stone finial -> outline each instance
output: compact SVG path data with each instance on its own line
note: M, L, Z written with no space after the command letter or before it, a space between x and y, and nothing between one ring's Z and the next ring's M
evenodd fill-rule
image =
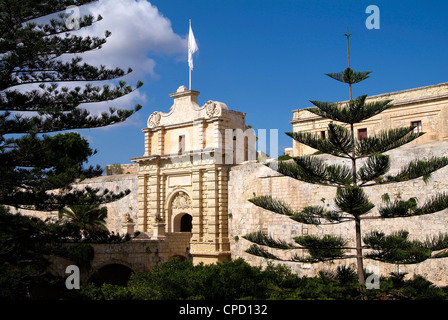
M181 92L187 91L187 88L183 85L181 85L177 90L178 93Z

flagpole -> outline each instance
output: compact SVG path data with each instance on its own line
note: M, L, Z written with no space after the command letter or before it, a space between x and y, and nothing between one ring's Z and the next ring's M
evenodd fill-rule
M189 90L191 90L191 69L189 65ZM191 28L191 19L189 19L189 28ZM188 51L189 49L190 44L188 40Z

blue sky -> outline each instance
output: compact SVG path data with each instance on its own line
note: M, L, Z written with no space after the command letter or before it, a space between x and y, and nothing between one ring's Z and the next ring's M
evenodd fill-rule
M150 2L127 0L129 11L134 3L140 18L120 17L120 8L115 8L109 16L104 8L119 2L105 1L104 6L95 8L104 18L106 27L112 26L111 46L93 53L95 58L124 67L131 66L136 71L125 79L131 83L141 79L145 85L129 97L107 105L128 108L139 102L144 106L138 113L120 125L80 131L99 152L90 159L89 164L103 166L114 163L130 163L130 158L143 155L144 151L142 128L146 127L146 120L153 111L168 112L173 100L169 95L181 85L188 85L188 71L186 45L188 20L192 18L192 27L200 50L194 55L193 89L199 91L199 106L210 100L224 101L231 109L246 112L246 121L256 129L279 129L279 151L292 145L292 140L283 133L291 130L292 110L311 106L309 100L337 101L348 99L348 86L326 77L325 73L341 71L347 67L346 28L350 27L351 67L356 70L373 72L370 78L354 87L353 96L365 94L371 95L448 82L448 1L308 0L155 0ZM369 15L365 12L368 5L376 5L380 11L380 29L367 30L365 22Z

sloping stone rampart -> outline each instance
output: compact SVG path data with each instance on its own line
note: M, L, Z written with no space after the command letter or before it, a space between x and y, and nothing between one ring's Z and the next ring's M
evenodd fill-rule
M336 188L305 183L279 174L261 163L247 163L232 168L229 181L229 223L232 259L240 257L255 265L266 265L266 260L249 254L244 251L252 244L241 237L251 232L263 230L275 238L293 242L293 237L307 234L321 236L327 234L340 235L349 240L349 245L354 245L353 240L355 236L353 222L348 222L339 224L315 226L298 223L288 218L257 207L247 200L255 195L271 195L287 202L295 209L300 209L308 205L322 204L332 207ZM376 230L389 234L395 231L406 230L410 232L410 238L424 240L428 237L448 232L448 209L434 214L413 217L362 221L362 230L363 234ZM448 169L446 167L432 174L431 180L426 184L421 177L411 181L364 188L370 199L376 205L381 204L381 196L387 193L391 199L400 198L406 200L412 197L417 197L420 205L436 193L448 191ZM448 257L439 259L431 259L415 265L392 265L366 259L365 264L366 269L379 268L382 275L387 275L392 271L408 272L410 277L414 273L422 275L438 285L448 285L448 275L445 271L448 265ZM392 160L391 173L398 170L406 163L414 159L435 156L448 156L448 142L436 142L409 146L400 148L389 152ZM335 269L337 265L355 263L351 260L340 260L329 263L310 264L293 262L284 262L299 274L312 276L322 269ZM291 257L291 253L283 254L277 249L274 253L286 260ZM327 155L319 156L331 161L341 161ZM375 207L370 214L376 215ZM304 254L299 250L298 255Z

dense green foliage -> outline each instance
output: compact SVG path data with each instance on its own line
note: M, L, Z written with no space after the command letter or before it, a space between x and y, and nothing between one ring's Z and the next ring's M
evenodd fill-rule
M129 240L129 235L110 237L106 230L85 229L90 233L86 240L81 240L79 225L66 222L49 220L45 221L35 218L18 214L12 214L4 207L0 205L0 299L27 299L35 297L35 288L45 288L44 294L56 291L68 293L62 278L52 275L49 268L51 255L68 259L81 268L90 268L90 262L93 258L93 249L90 243L117 243Z
M90 284L85 285L80 292L76 293L76 298L94 300L203 300L272 299L277 300L294 299L298 300L325 299L352 300L360 299L356 271L347 267L340 267L334 272L320 272L318 277L301 277L292 273L288 267L270 265L264 269L251 266L241 259L210 265L194 265L190 262L174 259L157 266L149 272L134 274L129 281L127 286L104 284L100 287ZM394 274L389 277L380 279L380 289L367 290L366 294L369 299L448 299L448 288L438 288L422 277L417 276L413 279L405 280L403 274Z
M141 86L141 81L133 87L118 79L133 71L124 71L118 68L109 69L104 66L95 66L83 63L80 54L101 49L111 33L107 31L103 37L81 36L77 29L87 29L99 21L103 17L84 16L79 18L79 28L72 29L66 22L70 15L65 12L67 7L89 4L93 0L0 0L0 249L0 297L7 299L21 299L33 297L35 288L60 284L60 280L53 277L49 272L49 256L67 257L81 266L87 267L93 255L92 247L86 243L80 244L80 228L85 229L88 235L84 242L102 242L127 240L120 236L110 239L104 223L107 212L97 205L117 200L128 194L129 190L118 192L91 188L75 189L71 184L83 179L101 175L103 170L98 166L85 167L88 160L96 151L91 149L87 140L72 130L102 127L123 122L142 107L136 104L131 110L112 108L98 115L89 111L85 106L97 102L109 101L111 107L114 100L129 94ZM55 222L9 214L6 206L24 209L48 211L59 210L71 221ZM70 247L64 246L63 242L75 242ZM103 83L102 87L88 82Z

